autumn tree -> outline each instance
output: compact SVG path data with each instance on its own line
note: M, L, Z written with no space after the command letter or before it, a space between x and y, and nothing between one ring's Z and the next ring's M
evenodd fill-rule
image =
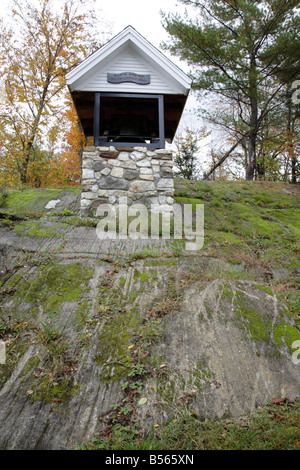
M184 5L194 7L196 15L180 15L176 13L164 15L164 26L170 36L170 41L164 47L188 62L193 68L193 87L200 92L204 90L215 94L223 99L236 104L241 111L240 120L244 127L240 140L247 138L248 161L246 172L246 179L252 179L257 169L257 140L258 134L277 94L284 84L296 77L300 70L299 51L299 1L292 0L178 0ZM285 70L286 74L283 81L278 80L276 73L277 69ZM294 60L295 66L289 67Z
M38 0L34 2L13 0L9 26L5 26L1 19L0 46L0 66L3 92L0 107L0 178L10 175L10 179L27 184L34 175L40 162L42 168L49 155L47 147L58 127L57 118L62 110L62 101L65 91L65 75L99 45L94 29L95 15L93 9L88 9L86 4L77 0L63 0L54 6L52 0Z
M66 105L64 110L61 114L59 122L62 141L60 150L51 160L48 177L48 185L50 182L54 185L66 185L79 184L81 176L81 168L83 147L85 142L85 137L80 124L74 105L68 92L67 91L65 98Z

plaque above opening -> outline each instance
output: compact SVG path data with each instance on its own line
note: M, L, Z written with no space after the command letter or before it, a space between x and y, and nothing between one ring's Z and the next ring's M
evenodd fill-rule
M150 75L142 74L138 74L131 72L124 72L120 73L107 73L107 82L115 84L127 82L131 83L135 83L141 85L145 85L150 84Z

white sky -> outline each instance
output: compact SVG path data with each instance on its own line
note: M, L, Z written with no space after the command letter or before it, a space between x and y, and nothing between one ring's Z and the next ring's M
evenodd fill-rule
M130 24L132 26L150 42L155 46L160 49L160 42L169 38L162 25L162 18L160 14L160 9L166 13L178 11L183 12L185 7L177 0L94 0L94 4L96 9L99 14L99 27L103 28L103 20L108 23L108 29L113 37ZM12 0L0 0L1 6L1 13L7 9ZM82 4L88 6L93 4L93 0L81 0ZM59 4L61 0L53 0L54 6L56 2ZM27 0L31 3L35 3L35 0ZM174 58L173 60L178 63L178 59ZM9 21L9 13L6 20ZM181 68L185 67L183 63Z
M131 25L150 42L155 46L159 48L161 41L169 38L161 23L162 19L160 13L160 9L167 13L182 10L182 6L177 0L96 0L97 4L102 10L104 14L111 23L112 27L113 35L115 35L127 26Z

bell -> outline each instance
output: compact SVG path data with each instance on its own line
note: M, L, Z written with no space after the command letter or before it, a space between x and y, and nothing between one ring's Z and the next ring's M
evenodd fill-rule
M148 121L146 116L120 115L113 115L111 122L111 128L109 132L110 135L115 135L112 142L130 142L145 143L145 138L149 136Z
M119 132L120 136L136 136L140 134L140 130L138 124L137 119L136 119L132 117L127 117L129 118L125 120L123 120L127 122L123 122L120 128Z

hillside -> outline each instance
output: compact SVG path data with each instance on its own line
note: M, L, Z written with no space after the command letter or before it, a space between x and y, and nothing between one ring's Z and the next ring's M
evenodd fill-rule
M0 365L0 449L73 449L78 446L90 448L215 448L251 448L251 439L258 448L295 448L299 443L299 397L300 365L292 361L298 351L294 343L300 340L299 288L300 274L300 187L286 184L265 182L190 182L178 178L176 182L176 201L182 204L204 204L205 236L203 249L196 251L186 251L184 240L98 240L95 228L98 220L79 218L80 189L37 189L1 191L0 197L0 341L5 342L6 363Z

